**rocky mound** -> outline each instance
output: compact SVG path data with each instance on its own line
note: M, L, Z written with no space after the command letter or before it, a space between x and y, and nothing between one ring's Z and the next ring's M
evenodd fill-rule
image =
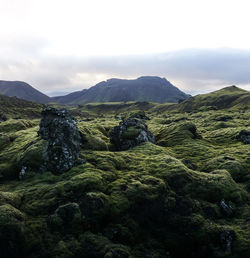
M40 129L37 134L44 139L48 141L46 147L44 151L44 168L42 169L48 170L54 173L62 173L67 171L74 166L74 164L79 155L81 144L81 137L77 127L77 122L75 118L71 116L67 110L65 109L58 110L54 108L48 107L42 110L42 118L40 124Z
M126 150L134 147L144 142L149 142L147 141L153 142L155 141L154 136L149 130L148 132L148 128L145 122L144 123L141 119L135 118L130 118L121 122L120 122L119 126L115 126L112 130L110 136L110 142L114 145L116 150Z
M240 134L236 136L237 140L241 141L246 144L250 144L250 131L244 130L243 130L239 133Z

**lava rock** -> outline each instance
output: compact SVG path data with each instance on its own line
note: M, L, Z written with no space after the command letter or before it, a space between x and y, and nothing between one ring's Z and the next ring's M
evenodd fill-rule
M42 118L40 124L40 129L37 134L47 141L47 144L44 151L43 155L44 163L41 170L48 170L56 174L63 173L67 171L73 167L77 159L78 159L82 140L79 132L77 126L77 122L75 118L70 115L66 109L62 109L58 110L54 108L48 107L43 109L42 114Z
M229 217L233 215L234 214L234 210L232 206L231 205L226 203L224 199L222 199L220 203L220 207L225 215Z
M197 131L197 129L195 125L193 124L191 124L188 129L192 134L193 135L192 138L195 139L202 139L202 135L200 135Z
M229 254L231 253L232 243L232 242L234 238L234 234L235 234L232 230L228 231L230 230L227 230L223 231L220 235L220 241L221 247L223 251L229 253Z
M250 131L245 130L241 130L240 132L236 137L237 140L241 141L246 144L250 144Z
M154 143L155 139L154 135L150 132L148 130L146 123L141 120L142 119L134 118L130 118L121 122L120 122L119 126L115 126L112 130L110 134L110 141L114 146L116 150L125 150L130 149L144 142L148 142L149 141Z

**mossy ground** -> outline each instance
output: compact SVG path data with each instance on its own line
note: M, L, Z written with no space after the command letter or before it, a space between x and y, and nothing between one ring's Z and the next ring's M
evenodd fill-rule
M211 110L180 114L175 111L164 111L167 105L157 105L150 103L116 103L106 106L94 105L90 107L81 107L72 111L78 114L79 126L84 142L80 157L86 163L78 164L65 174L57 176L50 172L39 173L44 143L37 135L39 120L10 120L0 123L0 233L0 256L5 257L66 257L216 257L250 257L250 209L249 202L250 180L250 146L237 141L235 137L242 129L250 130L250 111L238 109ZM114 152L109 140L109 133L119 122L115 116L122 116L135 110L144 110L151 120L147 121L149 129L156 137L156 144L146 143L127 151ZM231 253L224 250L220 241L220 234L226 230L234 232ZM72 215L72 221L59 218L56 210L78 205L76 213ZM234 208L233 216L227 217L219 206L222 198ZM18 181L18 174L22 166L29 167L23 181ZM202 138L195 138L190 130L194 124ZM91 119L85 120L82 115L85 111Z

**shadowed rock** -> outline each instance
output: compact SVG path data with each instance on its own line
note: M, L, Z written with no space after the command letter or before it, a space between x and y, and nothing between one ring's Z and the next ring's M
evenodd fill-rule
M234 210L232 206L230 204L226 203L224 199L222 199L220 203L220 206L224 214L229 217L233 215L234 214Z
M228 253L229 254L231 253L232 243L234 237L234 233L231 229L230 231L226 230L224 231L220 234L220 241L221 247L223 251Z
M116 150L126 150L134 147L144 142L155 142L155 140L154 135L150 132L148 130L146 123L141 120L137 118L130 118L126 120L121 122L120 122L119 126L115 126L112 130L110 136L110 140L112 144L114 144Z
M78 158L81 145L81 137L77 127L77 123L76 119L72 117L66 109L62 109L58 110L54 108L48 107L42 110L42 118L40 124L40 129L38 133L42 138L48 141L45 149L43 154L44 158L44 166L43 170L46 169L54 173L62 173L67 171L73 167L75 162Z
M237 140L241 141L246 144L250 144L250 131L244 130L242 130L236 137Z
M7 116L1 113L0 114L0 122L3 122L8 120Z

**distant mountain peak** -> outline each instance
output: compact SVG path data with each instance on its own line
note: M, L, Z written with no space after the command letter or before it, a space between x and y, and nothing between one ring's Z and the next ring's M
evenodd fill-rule
M83 93L81 92L77 93L73 93L64 97L58 98L53 100L66 104L81 104L97 102L106 102L141 101L156 102L160 103L169 102L178 102L179 100L188 98L189 96L170 83L167 79L155 76L142 76L136 79L124 79L112 78L105 81L100 82Z

